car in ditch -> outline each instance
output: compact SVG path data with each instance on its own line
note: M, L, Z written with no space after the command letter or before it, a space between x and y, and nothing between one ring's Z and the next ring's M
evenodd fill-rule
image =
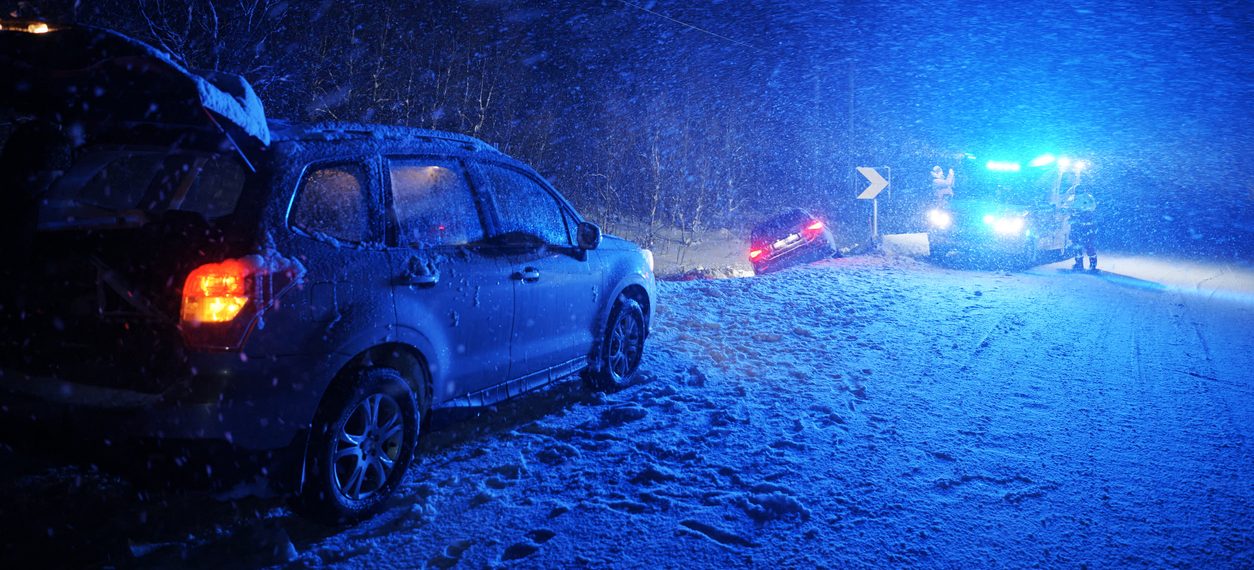
M750 232L748 257L756 275L788 267L834 257L838 254L833 235L823 220L818 216L806 210L794 207L785 209L756 224Z
M629 382L640 364L656 299L652 254L625 240L603 234L533 169L475 138L444 132L392 126L336 124L296 125L266 120L257 97L240 77L191 73L148 45L104 29L6 24L0 32L0 112L9 127L0 154L6 215L3 278L0 289L0 435L11 440L36 432L111 443L135 441L184 454L208 447L254 458L301 511L324 521L350 521L372 514L395 489L412 458L424 421L435 409L486 406L566 378L581 377L601 389Z
M988 263L1006 263L1032 266L1061 259L1069 245L1071 211L1064 207L1066 197L1075 193L1082 172L1089 166L1086 161L1044 152L1029 161L987 160L977 165L967 165L954 190L953 198L943 201L927 211L928 235L930 256L937 260L960 257Z

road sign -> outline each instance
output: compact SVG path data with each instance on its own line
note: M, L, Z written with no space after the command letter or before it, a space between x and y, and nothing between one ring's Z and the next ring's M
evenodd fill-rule
M878 244L879 239L878 218L878 201L877 197L882 191L890 186L891 174L891 168L887 166L881 167L888 174L887 178L880 174L880 168L859 166L855 169L871 184L856 196L858 200L872 200L872 212L870 228L871 232L871 244Z
M861 199L865 200L874 199L879 195L881 191L888 187L889 181L882 176L875 167L864 167L860 166L855 169L870 182L870 185L857 196L857 199Z

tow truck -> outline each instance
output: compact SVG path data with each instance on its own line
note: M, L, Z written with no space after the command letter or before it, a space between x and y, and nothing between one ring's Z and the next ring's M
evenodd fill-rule
M1003 158L982 160L967 153L963 170L965 176L960 176L955 185L953 198L941 201L927 213L930 256L937 260L958 256L970 256L988 262L1008 260L1032 266L1062 259L1068 244L1070 229L1070 213L1063 201L1079 184L1080 174L1091 166L1087 160L1045 152L1025 161Z

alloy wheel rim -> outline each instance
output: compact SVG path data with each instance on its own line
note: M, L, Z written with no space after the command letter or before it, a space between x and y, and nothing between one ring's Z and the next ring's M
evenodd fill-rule
M332 462L333 478L338 492L346 499L356 501L367 499L375 495L387 482L394 469L400 454L404 436L404 423L401 408L395 399L385 394L372 394L357 405L341 426L332 446Z
M610 372L616 380L621 380L630 374L635 364L641 343L641 336L639 324L629 314L623 314L618 319L611 335L608 359Z

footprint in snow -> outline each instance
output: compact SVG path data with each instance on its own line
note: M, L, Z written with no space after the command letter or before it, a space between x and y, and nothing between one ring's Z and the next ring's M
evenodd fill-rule
M472 507L477 507L495 501L497 498L496 494L489 489L485 488L480 490L477 494L470 499L469 504Z
M550 511L547 516L549 519L553 519L570 512L571 508L567 505L563 504L558 504L557 506L553 507Z
M530 540L537 544L543 544L547 542L551 539L556 536L557 532L546 528L539 528L527 532L526 535Z
M708 378L706 374L701 369L696 366L690 366L687 370L686 377L682 378L682 383L689 386L702 387L706 385Z
M546 465L559 465L571 459L578 459L582 454L578 449L570 445L563 443L556 443L538 452L536 456L537 460Z
M490 470L490 473L497 475L505 479L516 480L520 479L527 472L525 467L521 462L507 464L495 467Z
M649 506L643 503L629 500L620 500L609 503L608 506L613 509L625 512L629 514L636 515L644 513L649 510Z
M442 569L452 568L460 562L462 554L473 544L471 540L459 540L447 546L442 554L435 556L427 562L429 566Z
M711 426L718 427L725 427L737 424L745 424L749 423L747 419L736 416L729 411L728 410L715 410L709 414L709 422Z
M744 547L756 547L757 545L749 540L740 536L705 523L689 519L680 522L680 525L685 529L692 531L699 536L712 540L725 546Z
M822 427L831 427L837 425L843 425L848 422L834 410L830 407L825 405L815 405L808 408L812 412L812 416L818 425Z
M605 428L618 426L644 418L649 414L648 410L635 403L627 403L614 406L601 412L600 417L600 427Z
M520 542L512 545L506 548L502 555L502 561L509 561L521 559L531 555L539 550L539 546L530 542Z
M650 485L674 481L679 477L674 471L657 465L650 464L632 478L631 482L638 485Z

